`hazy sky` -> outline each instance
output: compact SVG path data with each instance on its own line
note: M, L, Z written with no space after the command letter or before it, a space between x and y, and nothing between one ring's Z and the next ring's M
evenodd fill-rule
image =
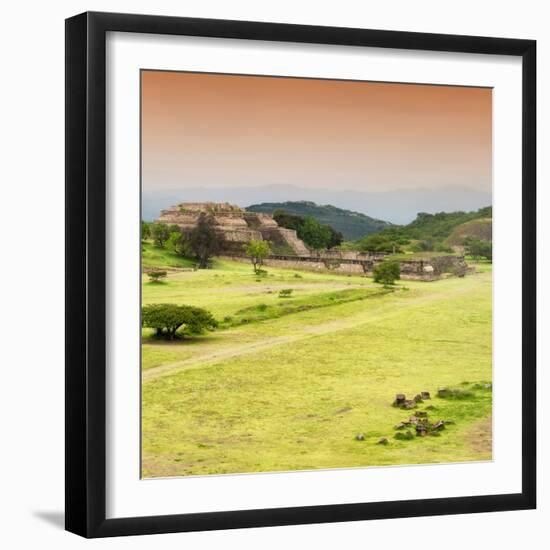
M491 89L247 76L214 75L194 73L142 71L142 133L143 191L148 192L201 187L236 187L275 184L291 184L312 189L316 187L371 191L393 191L400 189L464 187L483 192L491 192L492 94Z

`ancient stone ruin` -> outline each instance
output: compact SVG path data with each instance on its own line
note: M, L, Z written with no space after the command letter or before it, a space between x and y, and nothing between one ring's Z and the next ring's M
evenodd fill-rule
M434 406L429 406L424 410L415 410L414 414L406 420L400 422L394 426L395 433L394 438L400 440L409 440L414 438L414 434L419 437L432 436L439 436L441 431L444 430L446 425L454 424L454 422L449 420L438 420L432 423L429 418L428 410L434 410ZM410 409L414 409L425 400L430 399L430 393L426 391L422 391L412 399L407 399L405 394L397 394L392 406L405 410Z
M244 253L243 245L253 239L269 241L272 253L264 262L264 266L269 266L318 272L328 272L347 275L361 275L372 276L375 266L384 260L384 254L373 254L354 251L337 250L311 251L297 235L295 230L280 227L270 214L251 212L229 203L199 202L184 202L163 210L156 222L177 225L184 231L190 231L196 226L201 212L213 216L215 227L222 242L222 255L238 261L249 262ZM434 281L440 279L445 273L461 277L471 271L462 256L447 255L423 259L400 260L401 279L408 280Z
M280 227L270 214L262 213L248 212L241 208L227 203L204 202L198 203L184 202L163 210L156 222L177 225L184 231L190 231L196 226L200 213L212 214L216 230L219 234L223 243L223 253L230 254L243 255L243 245L253 240L268 240L275 251L296 255L309 255L309 250L297 236L296 231Z

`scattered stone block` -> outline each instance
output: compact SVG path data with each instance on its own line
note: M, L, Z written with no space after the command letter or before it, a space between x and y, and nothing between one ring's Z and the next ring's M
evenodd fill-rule
M426 408L426 410L437 410L437 407L433 405L428 405Z
M418 394L414 397L414 401L417 403L422 403L422 398L420 394Z
M442 388L438 390L438 397L443 397L443 398L448 396L449 392L447 388Z
M430 392L426 391L422 391L420 395L421 395L422 400L429 400L430 398Z
M379 439L378 444L383 445L387 445L389 444L389 440L385 437L381 437L383 438Z
M365 435L361 433L355 436L355 439L358 441L364 441L365 439Z
M413 409L417 407L417 403L413 400L405 400L405 401L401 406L402 409L408 410Z
M401 422L394 426L395 431L396 430L401 430L405 428L407 423Z
M441 420L437 422L432 426L433 431L434 430L439 431L444 429L445 427L445 422Z
M426 436L428 433L428 427L422 424L418 424L416 427L416 435L422 437Z
M427 418L428 414L426 411L418 411L414 414L416 414L416 417L421 418Z
M394 406L401 406L405 404L406 398L405 394L396 394L396 397L394 402Z

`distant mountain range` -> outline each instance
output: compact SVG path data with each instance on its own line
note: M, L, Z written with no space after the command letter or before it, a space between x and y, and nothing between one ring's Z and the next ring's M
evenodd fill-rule
M491 194L463 187L432 189L395 190L384 192L379 192L321 188L316 189L283 184L276 184L252 187L194 187L157 191L144 191L142 197L142 217L149 222L157 218L161 210L179 202L192 201L200 202L204 201L227 202L244 207L252 204L309 201L319 204L331 204L338 208L361 213L376 220L384 220L398 224L406 224L414 220L418 212L428 213L476 210L492 202Z
M344 235L345 240L355 240L369 234L380 231L392 225L387 222L372 218L364 214L340 208L330 205L319 205L310 201L284 201L286 202L264 203L251 205L246 207L248 211L272 214L276 210L284 210L285 212L305 217L311 216L321 223L329 225Z

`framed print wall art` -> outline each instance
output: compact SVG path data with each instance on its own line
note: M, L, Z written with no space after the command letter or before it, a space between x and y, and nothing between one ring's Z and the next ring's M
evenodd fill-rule
M66 178L67 322L66 343L66 528L82 536L96 537L535 508L535 42L526 40L85 12L66 21Z

